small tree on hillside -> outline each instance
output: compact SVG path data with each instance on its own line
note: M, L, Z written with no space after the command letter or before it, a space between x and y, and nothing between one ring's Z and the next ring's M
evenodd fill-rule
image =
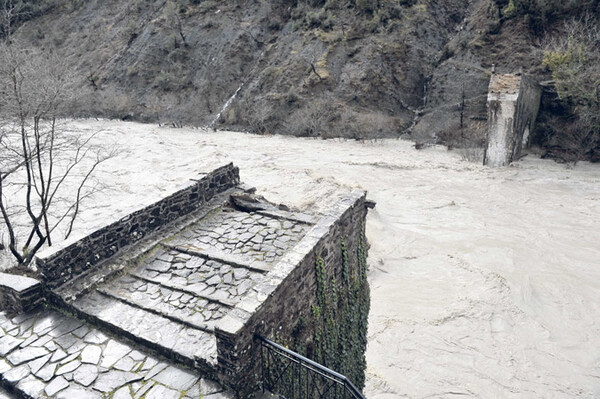
M163 10L162 17L162 24L166 29L171 30L177 35L181 38L182 43L184 47L188 46L181 16L181 5L176 1L168 0L165 5ZM175 39L175 43L177 47L177 42Z

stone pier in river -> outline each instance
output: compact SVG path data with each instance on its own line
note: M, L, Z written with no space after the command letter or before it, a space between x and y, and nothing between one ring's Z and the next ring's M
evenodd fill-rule
M488 110L487 146L484 156L484 164L493 167L506 166L521 156L523 149L529 145L530 134L533 130L540 104L541 94L541 87L531 79L521 74L493 74L490 82L487 102Z

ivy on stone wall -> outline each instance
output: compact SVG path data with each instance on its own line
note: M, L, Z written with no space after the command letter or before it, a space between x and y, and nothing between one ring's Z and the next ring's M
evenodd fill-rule
M339 263L326 264L322 257L317 256L314 265L316 285L314 303L299 314L289 337L276 331L271 339L347 377L361 391L364 387L365 383L368 316L370 308L370 291L367 279L367 257L368 247L363 224L357 241L351 240L353 249L349 250L342 236L334 257ZM268 358L264 380L277 384L274 391L283 396L292 399L313 398L320 391L318 379L309 376L308 369L294 369L289 362ZM334 397L338 391L333 390L328 393Z
M357 267L353 271L349 260L349 256L343 237L340 244L342 252L341 280L336 282L335 275L327 276L322 258L317 258L315 265L315 270L317 282L317 300L311 310L314 327L314 334L311 357L317 362L346 376L358 387L362 389L365 383L367 332L370 303L370 293L367 277L367 245L363 227L359 240L357 252L353 255L357 257Z

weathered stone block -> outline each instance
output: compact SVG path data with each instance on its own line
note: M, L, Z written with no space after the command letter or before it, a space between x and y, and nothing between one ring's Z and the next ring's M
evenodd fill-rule
M25 276L21 276L4 273L0 273L0 310L4 309L12 313L21 313L29 311L38 306L44 300L42 284L37 280Z
M505 75L492 75L489 87L488 98L488 119L487 146L484 156L484 164L493 167L505 166L520 157L523 148L527 147L529 143L529 134L533 130L540 104L541 94L541 87L531 79L519 74L507 74Z

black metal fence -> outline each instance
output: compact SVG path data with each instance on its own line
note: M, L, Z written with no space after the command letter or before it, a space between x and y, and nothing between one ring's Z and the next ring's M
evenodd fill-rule
M263 389L279 395L287 399L331 399L335 398L352 399L365 399L361 392L344 376L263 337L257 336L261 343L261 362Z

